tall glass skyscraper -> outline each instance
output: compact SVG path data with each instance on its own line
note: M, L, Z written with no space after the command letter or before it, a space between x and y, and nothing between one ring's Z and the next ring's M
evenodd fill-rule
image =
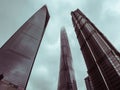
M72 18L73 23L77 37L78 40L81 48L82 53L84 57L88 71L88 77L85 79L88 90L120 90L120 55L119 53L112 45L107 39L95 26L79 9L75 10L76 11L71 12Z
M66 28L62 28L61 33L61 50L60 65L59 79L58 86L58 90L77 90L76 79L75 81L74 71L72 65L72 57L69 44L67 36L65 29Z
M0 48L0 90L25 90L30 74L34 63L35 58L43 36L49 19L49 14L46 6L44 6L39 10L27 21L26 21L14 35Z

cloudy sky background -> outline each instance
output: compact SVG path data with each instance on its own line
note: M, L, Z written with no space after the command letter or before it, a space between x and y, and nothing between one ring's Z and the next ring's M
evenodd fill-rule
M2 46L19 27L27 20L40 8L45 4L47 4L50 15L50 19L43 38L37 57L35 62L29 82L27 88L27 90L57 90L58 82L59 67L60 57L60 31L61 27L65 26L67 32L70 45L73 58L73 63L78 89L79 90L86 90L85 86L84 79L87 75L86 71L87 71L82 54L81 53L80 49L72 23L70 12L78 8L88 17L111 42L120 52L120 30L120 0L68 0L39 0L0 0L0 46Z

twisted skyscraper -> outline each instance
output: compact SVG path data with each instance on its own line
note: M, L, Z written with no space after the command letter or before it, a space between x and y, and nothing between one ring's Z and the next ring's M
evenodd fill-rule
M58 90L77 90L76 79L75 81L74 71L72 65L72 57L70 49L68 40L66 32L64 28L62 28L61 33L61 51L60 64L60 68L59 79L58 86Z
M85 79L87 87L88 90L120 90L120 55L119 53L106 38L95 26L79 9L78 9L73 12L71 12L72 18L73 23L78 40L81 47L81 50L85 60L88 71L88 77Z
M6 43L0 48L0 90L25 90L27 84L34 62L39 47L44 33L49 19L49 14L46 6L44 6L37 12L25 23L23 25Z

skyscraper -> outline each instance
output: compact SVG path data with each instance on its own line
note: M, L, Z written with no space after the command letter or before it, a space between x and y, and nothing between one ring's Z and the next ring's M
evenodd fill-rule
M0 90L23 90L25 89L31 72L37 52L39 47L48 22L49 18L49 14L46 6L44 6L34 14L29 20L25 22L13 36L0 48Z
M81 50L85 60L88 71L88 75L89 75L85 80L86 82L90 81L89 86L87 83L87 88L91 88L92 86L92 90L120 90L120 55L119 53L112 45L107 39L95 26L79 9L78 9L73 12L71 12L72 18L73 23L78 40L81 47Z
M89 76L85 78L85 81L87 90L94 90L94 88L92 84L92 82Z
M61 33L61 50L60 65L59 79L58 86L58 90L77 90L76 79L75 81L74 71L72 65L72 57L70 49L68 40L67 35L65 29L66 28L62 28Z

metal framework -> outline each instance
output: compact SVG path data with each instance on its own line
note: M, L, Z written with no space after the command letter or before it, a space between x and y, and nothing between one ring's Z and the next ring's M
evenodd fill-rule
M82 52L87 66L89 78L92 83L91 86L94 88L91 90L119 90L120 88L120 55L119 53L112 45L107 39L95 26L79 9L78 9L73 12L71 12L72 18L73 23L78 40L81 47L81 50Z

